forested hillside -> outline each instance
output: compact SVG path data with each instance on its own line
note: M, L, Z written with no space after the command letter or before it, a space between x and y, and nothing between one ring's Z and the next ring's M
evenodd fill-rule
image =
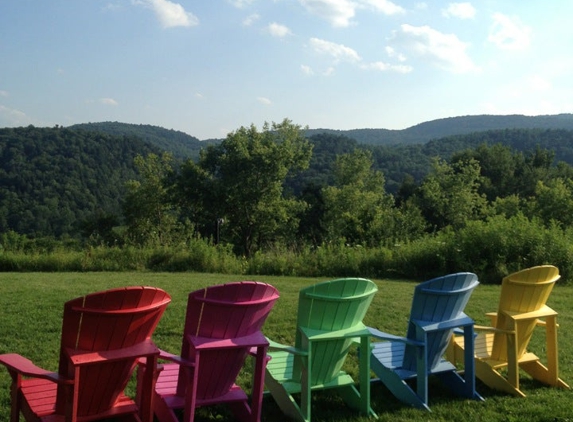
M75 248L66 265L57 258L41 268L106 269L135 268L220 271L246 271L250 274L341 276L355 274L370 276L398 275L414 278L464 269L479 272L489 283L525 265L553 262L566 274L573 274L573 150L573 131L558 129L506 129L446 137L422 144L384 145L361 144L353 138L321 132L308 137L303 128L286 119L258 130L255 126L239 128L222 141L207 146L196 160L181 161L149 142L133 136L117 136L81 129L32 127L0 130L0 268L12 271L21 269L19 254L33 252L25 267L38 270L34 256L42 257L47 248Z
M0 128L0 233L9 230L33 236L46 236L77 235L82 223L109 215L116 216L121 214L120 204L124 197L126 181L137 177L133 159L138 155L161 151L135 137L113 136L100 133L62 128L38 128L30 126L25 128Z
M188 158L197 159L201 148L212 142L208 141L200 141L196 138L183 132L150 125L134 124L130 124L115 122L101 122L93 123L77 124L69 127L72 129L80 129L95 132L104 133L110 135L136 137L162 150L171 152L175 158L184 160Z
M311 129L306 131L307 137L320 133L325 133L346 136L355 140L359 143L377 145L420 144L435 139L456 135L461 135L494 130L513 129L558 129L573 130L573 114L561 114L557 115L537 116L511 115L487 115L454 117L434 120L418 124L404 130L372 129L335 130L327 129Z
M11 230L32 236L55 235L77 235L82 225L108 216L117 222L121 221L121 202L124 198L126 181L137 178L133 159L138 155L146 156L150 151L159 154L165 149L180 158L188 157L191 152L198 156L199 149L208 145L180 132L171 131L147 125L130 125L110 123L88 124L89 130L84 130L85 125L79 125L74 128L39 128L31 127L0 130L0 232ZM385 190L395 195L406 180L419 184L431 170L432 159L438 156L448 161L454 154L486 144L490 146L500 144L528 156L538 148L550 151L553 155L554 164L561 160L573 166L573 131L545 129L504 129L436 139L422 144L381 145L363 144L349 137L330 133L316 133L308 138L313 147L309 168L290 175L286 182L287 190L296 196L305 196L311 202L319 190L334 183L334 166L338 156L358 149L371 151L374 169L384 174ZM176 171L181 161L176 159L173 163ZM115 131L124 135L110 135Z
M431 140L458 135L462 135L495 130L516 129L556 129L573 130L573 114L561 114L542 116L506 115L487 115L454 117L434 120L418 124L409 128L398 130L371 128L344 130L322 129L305 129L305 136L310 137L320 134L343 136L354 140L358 143L377 146L423 144ZM222 139L199 140L195 137L183 132L151 125L131 124L116 122L98 122L73 125L69 127L75 129L79 128L91 131L123 136L135 136L173 154L175 158L197 158L200 149L210 144L220 143Z
M311 182L316 185L328 184L329 170L334 162L336 155L350 152L356 148L366 149L372 152L375 168L383 172L386 182L386 189L395 194L406 177L411 177L418 183L430 172L432 158L439 157L448 160L456 153L469 149L473 149L483 144L491 146L501 144L524 154L533 153L537 147L553 152L555 164L560 161L573 165L573 130L531 129L504 129L447 137L433 140L423 144L377 145L360 144L355 139L345 136L328 133L314 134L309 139L314 145L310 168L296 178L291 185L296 192L303 186Z

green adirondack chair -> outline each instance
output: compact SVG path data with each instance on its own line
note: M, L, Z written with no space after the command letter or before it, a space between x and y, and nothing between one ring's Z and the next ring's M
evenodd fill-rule
M270 340L269 354L271 359L267 365L265 376L266 386L282 411L293 420L309 422L311 418L311 392L320 389L336 389L348 406L354 408L367 415L376 416L370 406L370 370L368 353L360 354L359 389L356 388L355 381L342 368L351 347L358 340L363 351L370 349L370 333L362 321L377 290L377 286L372 281L359 278L348 278L324 282L308 287L300 291L296 334L294 347L279 344ZM296 401L293 395L300 393L300 402Z

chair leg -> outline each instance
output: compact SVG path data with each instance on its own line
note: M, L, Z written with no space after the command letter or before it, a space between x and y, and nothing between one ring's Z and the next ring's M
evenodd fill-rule
M301 409L292 396L289 394L281 383L277 381L267 374L265 378L265 383L273 398L283 413L295 422L309 422L303 416Z
M559 378L555 379L555 377L548 368L538 361L534 361L530 362L525 362L519 366L533 378L538 381L550 386L563 388L567 389L571 388L564 381Z
M475 365L476 377L480 379L484 384L488 385L492 389L508 393L518 397L525 397L525 394L513 385L497 371L486 363L480 360L476 360Z
M153 402L154 408L154 412L156 417L159 422L179 422L179 419L172 408L169 407L162 398L156 395Z

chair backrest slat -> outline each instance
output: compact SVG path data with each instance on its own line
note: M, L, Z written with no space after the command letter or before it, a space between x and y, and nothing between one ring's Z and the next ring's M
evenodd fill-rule
M503 278L496 322L496 328L507 330L517 329L519 336L517 340L518 357L525 353L536 324L536 320L520 321L515 328L511 319L507 317L508 314L534 312L545 306L555 284L560 278L558 267L550 265L543 265L529 268L509 275ZM507 354L506 335L495 334L492 349L492 359L504 359Z
M468 272L462 272L444 276L429 280L420 284L415 288L407 334L408 338L416 340L417 335L415 321L432 322L443 322L453 320L462 316L466 305L473 291L479 283L476 275ZM444 330L429 334L427 343L428 363L430 369L439 363L446 349L453 330ZM416 370L416 348L407 345L404 356L403 367L410 370Z
M299 294L299 302L297 320L297 327L328 331L348 329L361 323L377 290L377 286L370 280L359 278L348 278L328 281L316 284L301 290ZM311 380L313 384L327 383L337 376L343 365L352 343L352 339L340 339L321 342L314 346L311 365ZM301 332L297 329L295 341L295 347L302 348ZM294 373L301 373L301 361L295 357Z
M171 298L164 290L151 287L127 287L95 293L69 301L65 304L63 317L59 372L69 378L73 377L74 368L68 357L67 350L90 352L104 352L134 346L150 338ZM124 391L136 363L135 359L113 362L106 361L81 368L78 398L78 416L82 417L100 413L112 408L119 395ZM65 410L66 391L59 387L56 405L57 413L61 413Z
M188 299L181 357L194 360L192 347L189 341L189 336L216 339L232 339L250 335L260 330L279 296L278 291L269 284L252 281L243 281L207 287L190 293ZM201 352L201 367L198 378L196 395L198 399L206 400L218 397L228 392L235 381L243 365L249 351L247 348L231 349ZM184 394L189 381L183 367L179 374L177 394Z

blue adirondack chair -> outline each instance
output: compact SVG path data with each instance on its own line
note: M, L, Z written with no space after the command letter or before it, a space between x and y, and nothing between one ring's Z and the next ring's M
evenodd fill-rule
M463 312L473 290L479 283L476 274L464 272L444 276L421 283L415 288L406 338L399 337L370 328L371 335L378 340L373 342L370 356L372 370L392 393L401 401L416 407L428 410L428 377L435 374L454 392L467 398L482 399L475 390L475 376L473 358L474 322ZM462 327L467 346L465 352L467 356L463 379L458 373L455 366L443 358L453 330ZM415 389L406 381L416 379Z

